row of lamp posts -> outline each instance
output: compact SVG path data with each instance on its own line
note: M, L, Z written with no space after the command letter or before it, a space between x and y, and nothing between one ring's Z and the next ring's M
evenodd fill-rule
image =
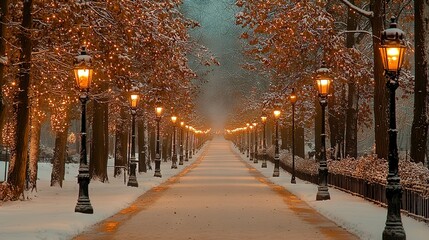
M383 234L383 239L405 239L405 232L402 225L400 209L402 190L398 173L398 161L399 163L397 144L396 113L396 99L395 92L399 85L398 78L403 62L406 47L405 44L405 35L403 31L398 29L394 18L389 26L391 27L382 32L380 51L387 81L387 87L390 93L389 98L389 138L388 171L386 191L388 210L386 224ZM87 213L93 213L93 209L89 199L88 186L90 182L86 148L86 103L88 100L88 93L91 83L93 71L92 62L92 57L87 54L85 47L82 47L79 55L74 58L74 72L77 85L81 91L80 98L82 110L81 123L81 145L79 171L78 177L79 191L79 195L77 204L75 208L75 212ZM319 93L319 99L322 109L321 159L319 163L319 185L316 200L326 200L330 198L327 186L327 180L328 170L326 161L325 130L325 109L327 105L327 98L331 80L328 74L329 70L323 63L322 66L317 72L318 76L316 81ZM135 175L136 167L135 152L135 115L138 98L136 95L131 95L131 109L133 126L132 131L132 149L130 165L131 174L128 184L130 186L138 186ZM159 124L162 112L162 107L156 107L157 133L155 167L155 172L154 176L161 177L160 167L159 130ZM275 154L275 165L273 176L278 178L279 172L278 120L281 114L280 110L275 110L274 114L276 121ZM263 138L263 167L266 160L265 128L266 116L262 117L264 137ZM293 177L291 182L295 182L294 145L294 128L292 132ZM293 129L294 127L294 115L296 98L290 98L293 108ZM250 143L250 132L248 123L247 127L248 143ZM257 149L255 145L255 151L254 156L250 155L251 158L256 157ZM191 158L193 151L189 151L189 158ZM247 148L247 156L249 156L249 148ZM185 158L188 159L188 151Z
M402 224L401 215L401 208L402 188L398 171L398 165L399 161L397 143L396 114L396 97L395 92L399 85L398 78L403 64L406 47L405 36L404 32L398 28L395 20L393 17L390 26L390 27L381 33L381 40L380 51L385 74L387 81L386 86L389 90L389 139L388 170L386 190L387 208L387 215L385 227L382 236L383 240L406 240L406 235ZM321 138L321 154L318 172L319 183L316 200L326 200L330 199L327 183L328 171L325 140L326 140L325 125L325 109L328 103L328 96L331 82L330 71L323 61L321 68L316 71L316 79L319 101L322 109ZM274 168L273 177L279 177L279 145L278 124L281 113L278 109L274 110L275 126L275 141ZM297 97L293 88L289 99L292 104L292 174L291 183L296 183L295 176L295 145L294 138L295 105ZM267 117L262 115L263 131L262 148L263 156L263 163L262 167L266 167L266 146L265 125ZM250 142L250 137L252 126L248 123L245 128L239 128L243 135L247 132L247 157L249 157ZM242 137L240 144L244 144ZM250 157L252 160L252 151Z
M79 169L78 177L79 191L77 203L75 208L75 212L93 214L93 208L90 201L88 188L89 188L90 179L86 145L87 144L86 121L86 104L89 99L89 91L92 81L93 72L92 57L87 53L85 45L80 50L78 55L74 59L74 72L76 83L80 91L81 113L81 139ZM204 132L187 125L182 121L180 124L180 154L179 165L183 165L183 161L189 161L195 153L196 148L199 148L207 138L203 139L199 139L196 134L204 133L207 134L210 130ZM140 95L136 92L130 92L129 97L132 120L131 142L130 171L129 178L127 186L138 187L136 175L137 162L135 152L135 119ZM160 123L163 109L160 105L155 108L156 118L155 173L154 171L154 177L162 177L160 166L161 162L160 145ZM171 118L173 125L173 147L172 168L177 168L176 135L176 125L177 117L173 115ZM186 128L186 147L185 158L183 152L184 151L183 140L184 134L183 133L184 128Z

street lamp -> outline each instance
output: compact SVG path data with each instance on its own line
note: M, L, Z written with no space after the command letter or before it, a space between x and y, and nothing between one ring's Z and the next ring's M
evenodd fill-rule
M184 152L183 143L183 129L185 125L185 124L182 120L180 123L180 152L179 161L179 165L183 165L184 163L184 157L183 150Z
M88 92L91 85L92 77L93 73L92 62L92 57L86 53L86 46L82 46L79 55L74 58L74 71L76 83L79 88L81 92L80 96L81 106L82 111L81 114L81 143L80 160L78 177L79 191L78 199L77 204L75 208L75 212L91 214L93 213L93 209L90 200L89 195L88 188L90 181L86 147L87 142L86 137L86 103L88 100Z
M253 149L253 136L252 138L253 132L253 127L254 129L253 125L250 125L249 128L250 128L249 133L249 142L250 156L249 160L252 161L253 161L253 154L254 156Z
M253 163L258 163L257 154L257 150L258 152L257 148L258 144L257 143L257 123L253 123L254 129L254 156L253 161L254 159Z
M177 169L177 159L176 142L176 124L177 118L174 114L171 118L172 123L173 127L173 151L172 160L172 164L171 168L173 169Z
M190 132L189 143L189 159L192 159L193 151L192 153L193 143L193 139L194 135L193 133L194 129L191 125L189 128Z
M185 126L186 130L186 142L185 157L185 161L189 161L189 126L187 125Z
M137 107L139 99L139 94L136 92L132 92L130 95L130 103L132 119L132 130L131 147L130 168L129 180L127 184L127 186L138 187L138 183L136 177L136 171L137 161L135 155L135 117L137 109Z
M295 93L294 88L292 88L292 92L289 98L290 101L292 105L292 175L291 182L292 184L296 184L295 173L295 104L297 100L297 97Z
M399 75L403 62L406 47L405 44L405 35L403 31L397 28L397 23L393 17L390 26L390 27L381 33L381 43L380 50L384 68L387 78L387 86L390 92L389 97L389 137L388 170L386 190L387 203L388 207L386 224L382 236L384 240L392 239L399 240L405 240L406 236L401 219L401 209L402 187L400 183L400 178L398 174L398 155L397 140L396 117L396 99L395 92L399 85L398 81Z
M163 108L159 106L158 105L155 109L156 114L157 130L156 148L155 163L155 169L154 176L157 177L162 177L160 167L161 163L160 148L160 123L161 117L163 110Z
M261 120L263 124L263 138L262 143L263 147L262 154L263 161L262 162L262 168L267 168L266 155L266 124L267 118L264 114L262 117L261 115Z
M249 134L250 128L250 124L248 123L246 123L246 134L247 132L246 143L247 141L246 147L247 157L249 158L250 142L250 132Z
M279 163L280 159L279 154L279 135L278 131L279 119L281 112L280 110L274 110L274 116L276 121L275 130L275 155L274 160L275 164L274 168L273 177L279 177Z
M325 131L325 109L328 103L327 99L331 82L331 78L329 75L330 69L326 67L325 62L322 62L322 66L316 72L316 80L319 96L319 101L322 108L322 112L321 145L321 158L319 163L319 167L318 171L319 175L319 183L317 195L316 200L330 200L330 195L328 191L327 181L328 173L328 169L326 155L326 151L325 140L326 136Z

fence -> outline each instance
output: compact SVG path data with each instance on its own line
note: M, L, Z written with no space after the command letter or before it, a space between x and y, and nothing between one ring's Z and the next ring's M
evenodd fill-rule
M386 186L381 183L370 182L366 180L349 176L338 174L328 173L328 183L330 186L363 198L386 207L387 200L386 199ZM422 221L429 222L429 198L422 196L422 191L414 190L416 189L403 188L402 200L401 207L402 211L409 215ZM295 170L295 176L300 179L310 182L314 184L318 184L318 175L311 174ZM292 167L280 161L280 167L290 173L292 172ZM273 157L269 156L268 157L269 162L274 162Z

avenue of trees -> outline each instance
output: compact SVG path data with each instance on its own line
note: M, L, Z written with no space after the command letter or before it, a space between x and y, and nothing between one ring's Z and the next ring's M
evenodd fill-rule
M412 161L425 163L427 156L427 143L428 121L427 117L428 99L428 34L429 4L425 1L328 0L324 1L268 0L235 0L239 11L236 16L236 23L243 27L242 39L248 60L244 65L245 68L256 72L269 82L268 89L256 88L245 96L237 109L238 114L230 117L231 128L241 127L245 118L248 122L258 120L262 113L271 116L273 108L277 107L283 111L282 124L286 129L290 129L291 122L291 105L288 99L293 87L299 98L296 109L296 128L301 129L314 129L316 160L320 149L320 118L321 113L314 81L315 70L319 68L323 60L331 70L334 82L331 86L328 109L329 140L334 158L349 157L356 158L358 154L358 131L365 129L373 129L375 138L374 150L378 157L387 159L388 153L388 92L379 50L380 42L380 33L389 25L391 17L395 17L399 22L398 26L406 32L408 41L407 60L400 74L401 97L414 99L414 113L411 130L410 155Z
M144 149L145 134L149 133L148 128L153 128L155 115L154 108L157 103L164 107L167 118L162 121L162 128L167 128L170 114L175 113L189 124L197 125L202 121L195 117L193 110L195 96L198 91L196 74L188 67L188 56L194 56L204 65L211 65L213 61L207 49L189 40L188 29L199 26L197 23L184 17L179 10L181 0L139 1L129 0L119 1L85 0L2 0L0 4L0 123L2 144L9 147L11 151L11 159L8 171L8 180L0 186L0 200L18 200L22 196L27 179L27 188L32 190L36 188L41 128L43 122L50 121L51 130L55 133L55 142L51 186L62 186L67 142L71 121L80 119L79 90L76 86L73 74L73 59L82 45L86 46L94 61L94 79L90 91L88 118L92 138L90 142L91 150L90 173L92 178L103 182L107 181L107 162L109 150L109 134L116 137L115 164L124 166L127 158L127 143L130 120L128 94L129 90L137 90L141 95L140 107L137 113L137 123L139 135L139 149ZM139 168L140 172L147 170L144 160ZM138 156L143 160L147 156Z

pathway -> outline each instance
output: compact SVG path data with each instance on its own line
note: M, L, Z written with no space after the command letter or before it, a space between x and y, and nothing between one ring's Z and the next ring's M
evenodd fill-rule
M237 239L335 239L358 239L321 215L283 188L270 182L249 164L245 162L231 150L229 142L220 138L216 138L208 144L198 160L179 174L141 196L128 208L98 224L84 234L77 236L75 240L114 239L166 239L170 240L181 239L220 239L224 240Z

